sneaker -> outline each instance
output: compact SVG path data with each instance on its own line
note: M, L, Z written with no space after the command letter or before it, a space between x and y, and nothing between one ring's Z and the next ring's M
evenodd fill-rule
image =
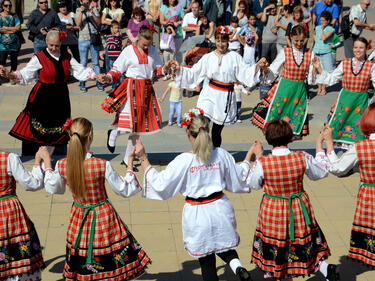
M87 92L86 85L85 87L85 82L80 82L80 91L85 92Z
M238 123L242 123L242 120L239 119L238 118L236 122Z
M182 128L182 124L178 124L178 127Z
M340 275L338 270L338 266L337 265L329 264L327 269L327 273L326 280L329 281L339 281L340 279Z
M240 281L251 281L250 275L246 269L242 267L238 267L236 271L236 275L237 275Z
M104 91L104 87L103 84L102 84L98 82L96 84L98 90L100 91Z
M168 122L168 126L172 126L173 123L170 121Z

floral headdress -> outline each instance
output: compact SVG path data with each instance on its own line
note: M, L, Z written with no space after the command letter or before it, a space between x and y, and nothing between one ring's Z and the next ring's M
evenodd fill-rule
M66 131L70 136L70 128L72 124L73 121L71 117L69 117L63 125L62 128L62 130Z
M204 115L204 111L201 109L196 107L196 108L191 109L186 113L183 115L183 119L181 125L184 126L189 126L193 117L197 117L201 115L202 116Z
M232 34L232 30L227 26L226 26L220 25L222 26L218 26L216 30L216 34L225 34L230 35Z
M142 29L148 29L153 33L155 33L155 31L154 27L148 24L149 25L143 25L139 28Z
M67 36L67 32L63 30L64 31L59 31L58 33L60 41L61 43Z

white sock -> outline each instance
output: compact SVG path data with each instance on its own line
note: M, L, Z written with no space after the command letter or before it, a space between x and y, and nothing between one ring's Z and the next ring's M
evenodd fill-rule
M237 258L232 259L229 263L230 268L231 268L234 273L235 274L236 274L237 268L242 267L242 265L239 259Z
M111 130L108 143L109 143L110 146L114 147L116 145L116 141L118 133L117 129L112 129L114 130Z
M322 261L321 265L320 266L319 271L325 276L323 277L327 277L328 269L328 265L329 265L326 261Z
M128 165L128 158L129 156L132 152L136 143L136 140L139 139L139 135L130 135L128 139L128 143L126 149L125 156L124 154L124 159L123 159L126 165Z

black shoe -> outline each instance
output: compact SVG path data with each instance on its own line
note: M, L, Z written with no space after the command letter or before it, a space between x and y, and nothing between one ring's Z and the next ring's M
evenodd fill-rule
M238 276L239 280L244 281L251 281L250 275L246 269L242 267L238 267L236 271L236 275Z
M329 264L327 270L327 275L326 280L329 281L339 281L340 279L340 275L338 270L338 266L337 265Z
M134 164L133 167L133 172L139 172L139 170ZM127 169L128 166L124 161L123 159L120 164L123 165L127 166L126 167Z
M111 146L109 145L109 141L110 135L112 130L110 130L112 129L108 130L107 135L107 146L108 150L112 153L114 153L115 149L115 146Z

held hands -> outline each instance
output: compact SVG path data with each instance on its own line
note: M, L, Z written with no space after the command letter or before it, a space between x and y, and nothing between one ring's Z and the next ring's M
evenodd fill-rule
M40 165L41 165L42 160L45 164L46 169L47 168L51 168L51 160L50 155L48 151L46 146L41 146L37 152L35 156L35 164Z
M258 64L256 64L258 68L262 70L263 72L267 74L269 71L268 66L269 68L269 63L268 63L266 58L264 57L263 57L256 63Z
M137 157L141 159L141 158L146 156L145 148L144 147L140 139L137 139L136 142L135 148L134 152Z
M255 140L255 141L252 147L253 148L253 152L255 155L257 159L263 156L264 150L262 145L260 141L259 140Z
M103 84L110 83L111 81L110 77L105 74L99 74L95 76L97 77L96 78L99 83Z
M314 69L316 69L319 74L323 73L322 72L322 70L320 61L318 57L314 57L314 59L312 61Z

